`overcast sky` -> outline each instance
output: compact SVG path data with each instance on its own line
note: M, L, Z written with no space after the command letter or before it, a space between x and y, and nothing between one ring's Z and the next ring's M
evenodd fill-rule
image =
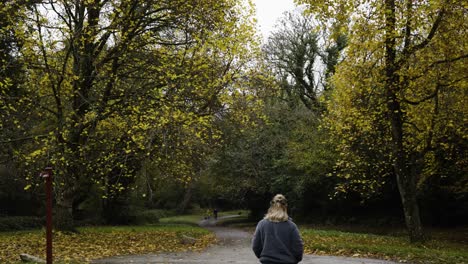
M294 6L293 0L252 0L256 6L256 13L258 21L259 32L263 35L263 39L265 40L268 38L269 34L274 28L275 23L278 18L280 18L285 11L290 11L295 9L295 4Z

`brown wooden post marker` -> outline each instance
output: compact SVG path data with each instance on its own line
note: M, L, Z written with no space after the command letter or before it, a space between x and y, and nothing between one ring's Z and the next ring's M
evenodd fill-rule
M46 188L46 263L48 264L52 264L52 256L53 258L52 251L52 183L53 171L52 167L49 166L45 168L44 172L41 173L41 177L45 178Z

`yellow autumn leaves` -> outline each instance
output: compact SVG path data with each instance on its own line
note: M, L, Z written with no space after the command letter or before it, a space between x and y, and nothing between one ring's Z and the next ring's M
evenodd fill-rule
M115 227L93 228L82 228L79 233L67 234L59 232L54 233L53 244L53 253L55 261L72 262L87 262L92 259L122 255L167 252L194 251L198 251L202 250L215 241L214 235L202 229L186 226L182 227L171 226L165 227L160 226L156 227ZM19 254L24 253L40 257L45 259L45 233L37 231L24 232L6 233L0 234L0 263L14 263L19 261ZM194 237L197 241L193 244L188 244L183 241L184 236Z

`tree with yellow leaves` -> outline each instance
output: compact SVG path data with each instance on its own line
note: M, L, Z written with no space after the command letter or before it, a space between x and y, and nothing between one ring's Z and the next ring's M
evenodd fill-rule
M164 164L163 160L172 159L168 152L180 153L179 146L186 146L182 151L184 157L177 166L190 172L197 159L203 158L204 152L197 152L198 145L210 144L211 126L213 115L228 102L232 84L242 73L256 48L253 33L252 7L242 1L229 0L217 1L153 1L127 0L121 1L90 0L86 1L44 1L21 7L25 15L15 29L24 44L18 52L26 72L26 80L23 86L30 106L37 109L35 125L28 133L31 140L26 147L15 148L15 155L34 184L34 171L48 163L55 167L56 219L57 229L73 229L73 213L93 186L97 186L103 198L116 197L127 193L136 173L147 159ZM189 174L172 175L188 180L193 177ZM9 145L16 141L14 135L5 140ZM201 157L191 159L193 152ZM172 140L167 140L167 130ZM168 142L176 144L168 147Z
M344 54L345 60L337 69L333 82L335 90L329 105L330 113L329 122L340 141L341 160L336 171L352 183L364 185L372 189L386 180L375 176L394 175L398 186L410 240L414 242L424 240L417 198L418 192L427 178L437 174L434 169L436 163L435 154L443 149L454 149L456 143L466 144L466 114L467 64L467 46L468 26L466 18L467 5L460 1L443 0L417 2L409 0L361 1L327 0L316 1L299 0L295 2L307 5L307 11L315 14L324 22L323 26L337 25L349 34L349 45ZM376 154L377 164L362 156L364 152ZM463 165L463 152L449 153Z

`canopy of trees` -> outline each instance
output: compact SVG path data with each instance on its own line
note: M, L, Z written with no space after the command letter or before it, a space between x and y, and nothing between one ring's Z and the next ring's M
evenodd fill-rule
M257 218L262 215L272 194L281 192L289 198L291 215L312 221L333 222L353 222L357 218L385 217L387 224L405 223L412 241L424 240L423 224L453 225L466 222L468 209L467 132L467 6L460 1L444 0L416 2L411 0L359 1L331 0L296 0L306 11L285 13L269 39L262 45L255 31L254 7L250 1L232 0L164 0L10 1L0 3L0 202L5 214L39 214L43 188L38 173L46 164L54 167L55 220L57 228L72 230L78 220L122 225L131 222L133 211L154 208L175 209L182 212L193 206L248 207ZM22 201L19 208L6 207L12 200Z
M56 172L57 223L64 228L72 226L73 212L86 197L91 188L96 188L103 198L108 198L107 206L114 206L113 200L128 192L136 173L148 159L162 168L165 173L188 184L203 166L203 159L210 151L207 146L214 143L219 135L212 127L213 115L224 108L229 99L226 95L235 87L233 83L241 76L256 47L249 10L235 1L97 1L49 1L14 7L15 2L7 2L2 8L18 8L17 15L3 17L9 25L9 33L21 41L21 47L11 47L5 56L11 55L11 61L21 63L25 81L16 87L7 78L1 82L6 98L16 98L4 101L5 118L14 124L7 127L14 131L12 135L4 134L3 143L10 143L12 162L19 166L30 181L37 181L33 175L44 164L54 165ZM22 144L14 144L22 138L29 139ZM30 110L23 120L20 112ZM5 36L5 44L13 42Z

